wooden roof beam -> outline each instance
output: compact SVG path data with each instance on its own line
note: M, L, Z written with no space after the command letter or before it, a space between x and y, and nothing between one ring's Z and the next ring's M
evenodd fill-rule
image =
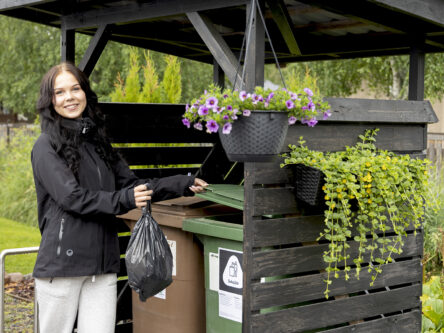
M211 53L232 83L236 82L236 88L239 88L241 83L241 77L239 74L240 70L237 72L238 61L225 41L219 33L208 17L197 12L189 12L187 16L206 45Z
M106 24L101 24L98 28L95 34L91 40L89 45L78 67L88 76L91 74L105 47L109 39L110 30L110 26Z
M273 19L277 25L284 39L291 54L296 55L302 55L301 51L299 47L296 39L296 35L291 18L288 11L286 6L283 0L265 0L270 9L272 14Z
M0 11L5 10L10 10L26 6L34 6L47 3L57 1L55 0L39 0L41 1L33 0L2 0L4 1L0 1Z
M69 29L76 29L90 27L94 27L100 24L115 24L156 18L160 17L184 14L190 12L202 11L226 7L238 6L246 4L249 0L210 0L202 1L196 0L192 1L172 0L154 0L147 3L133 3L129 5L97 9L79 13L75 13L66 17L66 27Z
M370 2L399 11L405 13L409 15L415 16L427 19L428 21L441 26L444 27L444 5L443 1L439 0L408 0L410 1L402 0L369 0Z
M405 14L409 14L413 17L420 15L419 7L428 3L432 9L442 13L444 9L444 2L437 0L414 0L410 1L400 0L355 0L351 2L346 0L338 0L334 1L326 0L297 0L299 1L308 4L351 18L355 20L384 28L386 30L396 33L413 35L418 36L422 34L426 35L429 32L433 32L441 29L433 24L440 24L438 19L431 23L418 20L415 24L408 22L404 19ZM438 47L444 48L444 46L431 40L425 39L425 43ZM444 18L441 20L444 25Z

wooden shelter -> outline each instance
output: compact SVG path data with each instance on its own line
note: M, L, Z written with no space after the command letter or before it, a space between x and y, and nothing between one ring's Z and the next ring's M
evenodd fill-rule
M324 277L322 255L326 245L315 241L322 229L322 215L301 216L293 191L290 171L280 168L278 163L252 163L238 164L227 178L223 178L233 165L226 159L217 137L187 129L180 123L184 105L162 105L103 103L102 107L115 142L186 143L209 143L201 146L122 148L122 153L132 165L194 165L186 168L155 168L136 170L140 177L149 177L192 172L212 183L237 182L244 177L243 250L244 285L243 292L243 332L302 332L319 329L333 332L419 332L421 327L422 249L421 229L416 238L410 230L403 254L387 267L371 289L364 275L359 281L333 283L329 301L323 297ZM422 156L426 147L427 123L436 122L436 117L429 102L423 101L425 53L444 51L444 2L439 0L296 0L259 0L279 63L405 54L410 54L409 101L330 99L333 116L312 129L298 125L290 127L286 143L295 143L301 134L306 139L309 147L325 151L342 149L345 145L352 145L367 127L379 127L378 146L385 149ZM81 69L90 75L108 40L214 64L214 82L221 83L226 75L231 82L235 81L237 66L251 1L239 0L120 0L108 1L86 0L0 0L0 14L61 28L61 59L75 61ZM246 85L248 90L264 82L264 64L274 62L270 42L266 36L262 22L256 12L246 66ZM131 302L129 292L119 304L117 332L131 332ZM92 35L91 43L82 59L74 59L75 33ZM261 277L284 276L289 278L261 284ZM280 306L280 310L265 313L261 310ZM128 238L122 237L122 252ZM127 275L123 264L121 276ZM264 220L265 215L275 217Z

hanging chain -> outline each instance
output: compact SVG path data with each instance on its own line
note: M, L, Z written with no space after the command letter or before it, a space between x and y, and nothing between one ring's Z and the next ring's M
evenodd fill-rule
M270 46L278 68L283 84L285 89L287 89L283 75L278 61L276 53L273 46L272 41L267 28L266 25L265 20L262 13L258 0L253 0L253 2L256 2L258 7L258 11L260 15L262 22L264 26L264 29L266 33L269 40Z
M245 48L245 54L244 65L242 70L241 83L241 90L245 85L244 76L245 78L246 67L245 65L247 57L247 51L250 44L251 33L253 24L255 10L257 5L257 11L258 11L271 47L272 52L283 84L284 88L287 89L286 85L276 53L274 48L272 42L270 35L266 26L265 20L260 7L259 0L251 0L251 9L249 18L246 28L247 34L245 34L242 43L241 50L236 71L235 78L233 86L233 91L235 89L241 62L243 56L244 46Z
M251 29L253 24L254 4L254 0L253 1L252 0L253 4L252 3L249 19L247 22L245 31L249 30L248 31L248 33L244 35L242 44L241 48L241 52L239 57L237 69L236 68L235 80L233 86L233 91L235 89L239 71L242 57L243 57L243 53L245 44L246 43L248 44L245 48L246 50L247 49L249 41L251 32ZM245 60L244 58L244 67L242 76L241 81L241 85L240 90L242 90L242 87L245 85L244 78ZM245 57L246 59L246 51L245 53Z

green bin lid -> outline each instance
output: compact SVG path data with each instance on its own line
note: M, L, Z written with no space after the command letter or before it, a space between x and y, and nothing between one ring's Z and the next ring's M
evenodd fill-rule
M206 192L195 194L198 196L207 200L211 201L231 207L241 210L243 210L244 206L244 188L242 185L224 184L212 184L207 187Z
M243 241L243 225L219 221L213 218L191 218L183 220L182 229L199 235L202 235L231 240L238 241Z

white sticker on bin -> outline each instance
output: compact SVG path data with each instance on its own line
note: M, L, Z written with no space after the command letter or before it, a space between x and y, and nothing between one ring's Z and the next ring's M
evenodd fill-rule
M218 253L215 253L209 252L209 289L217 292L219 291L219 257Z
M172 276L176 276L176 266L177 268L176 261L177 245L176 241L172 240L167 240L171 250L173 258L173 265L172 272Z

